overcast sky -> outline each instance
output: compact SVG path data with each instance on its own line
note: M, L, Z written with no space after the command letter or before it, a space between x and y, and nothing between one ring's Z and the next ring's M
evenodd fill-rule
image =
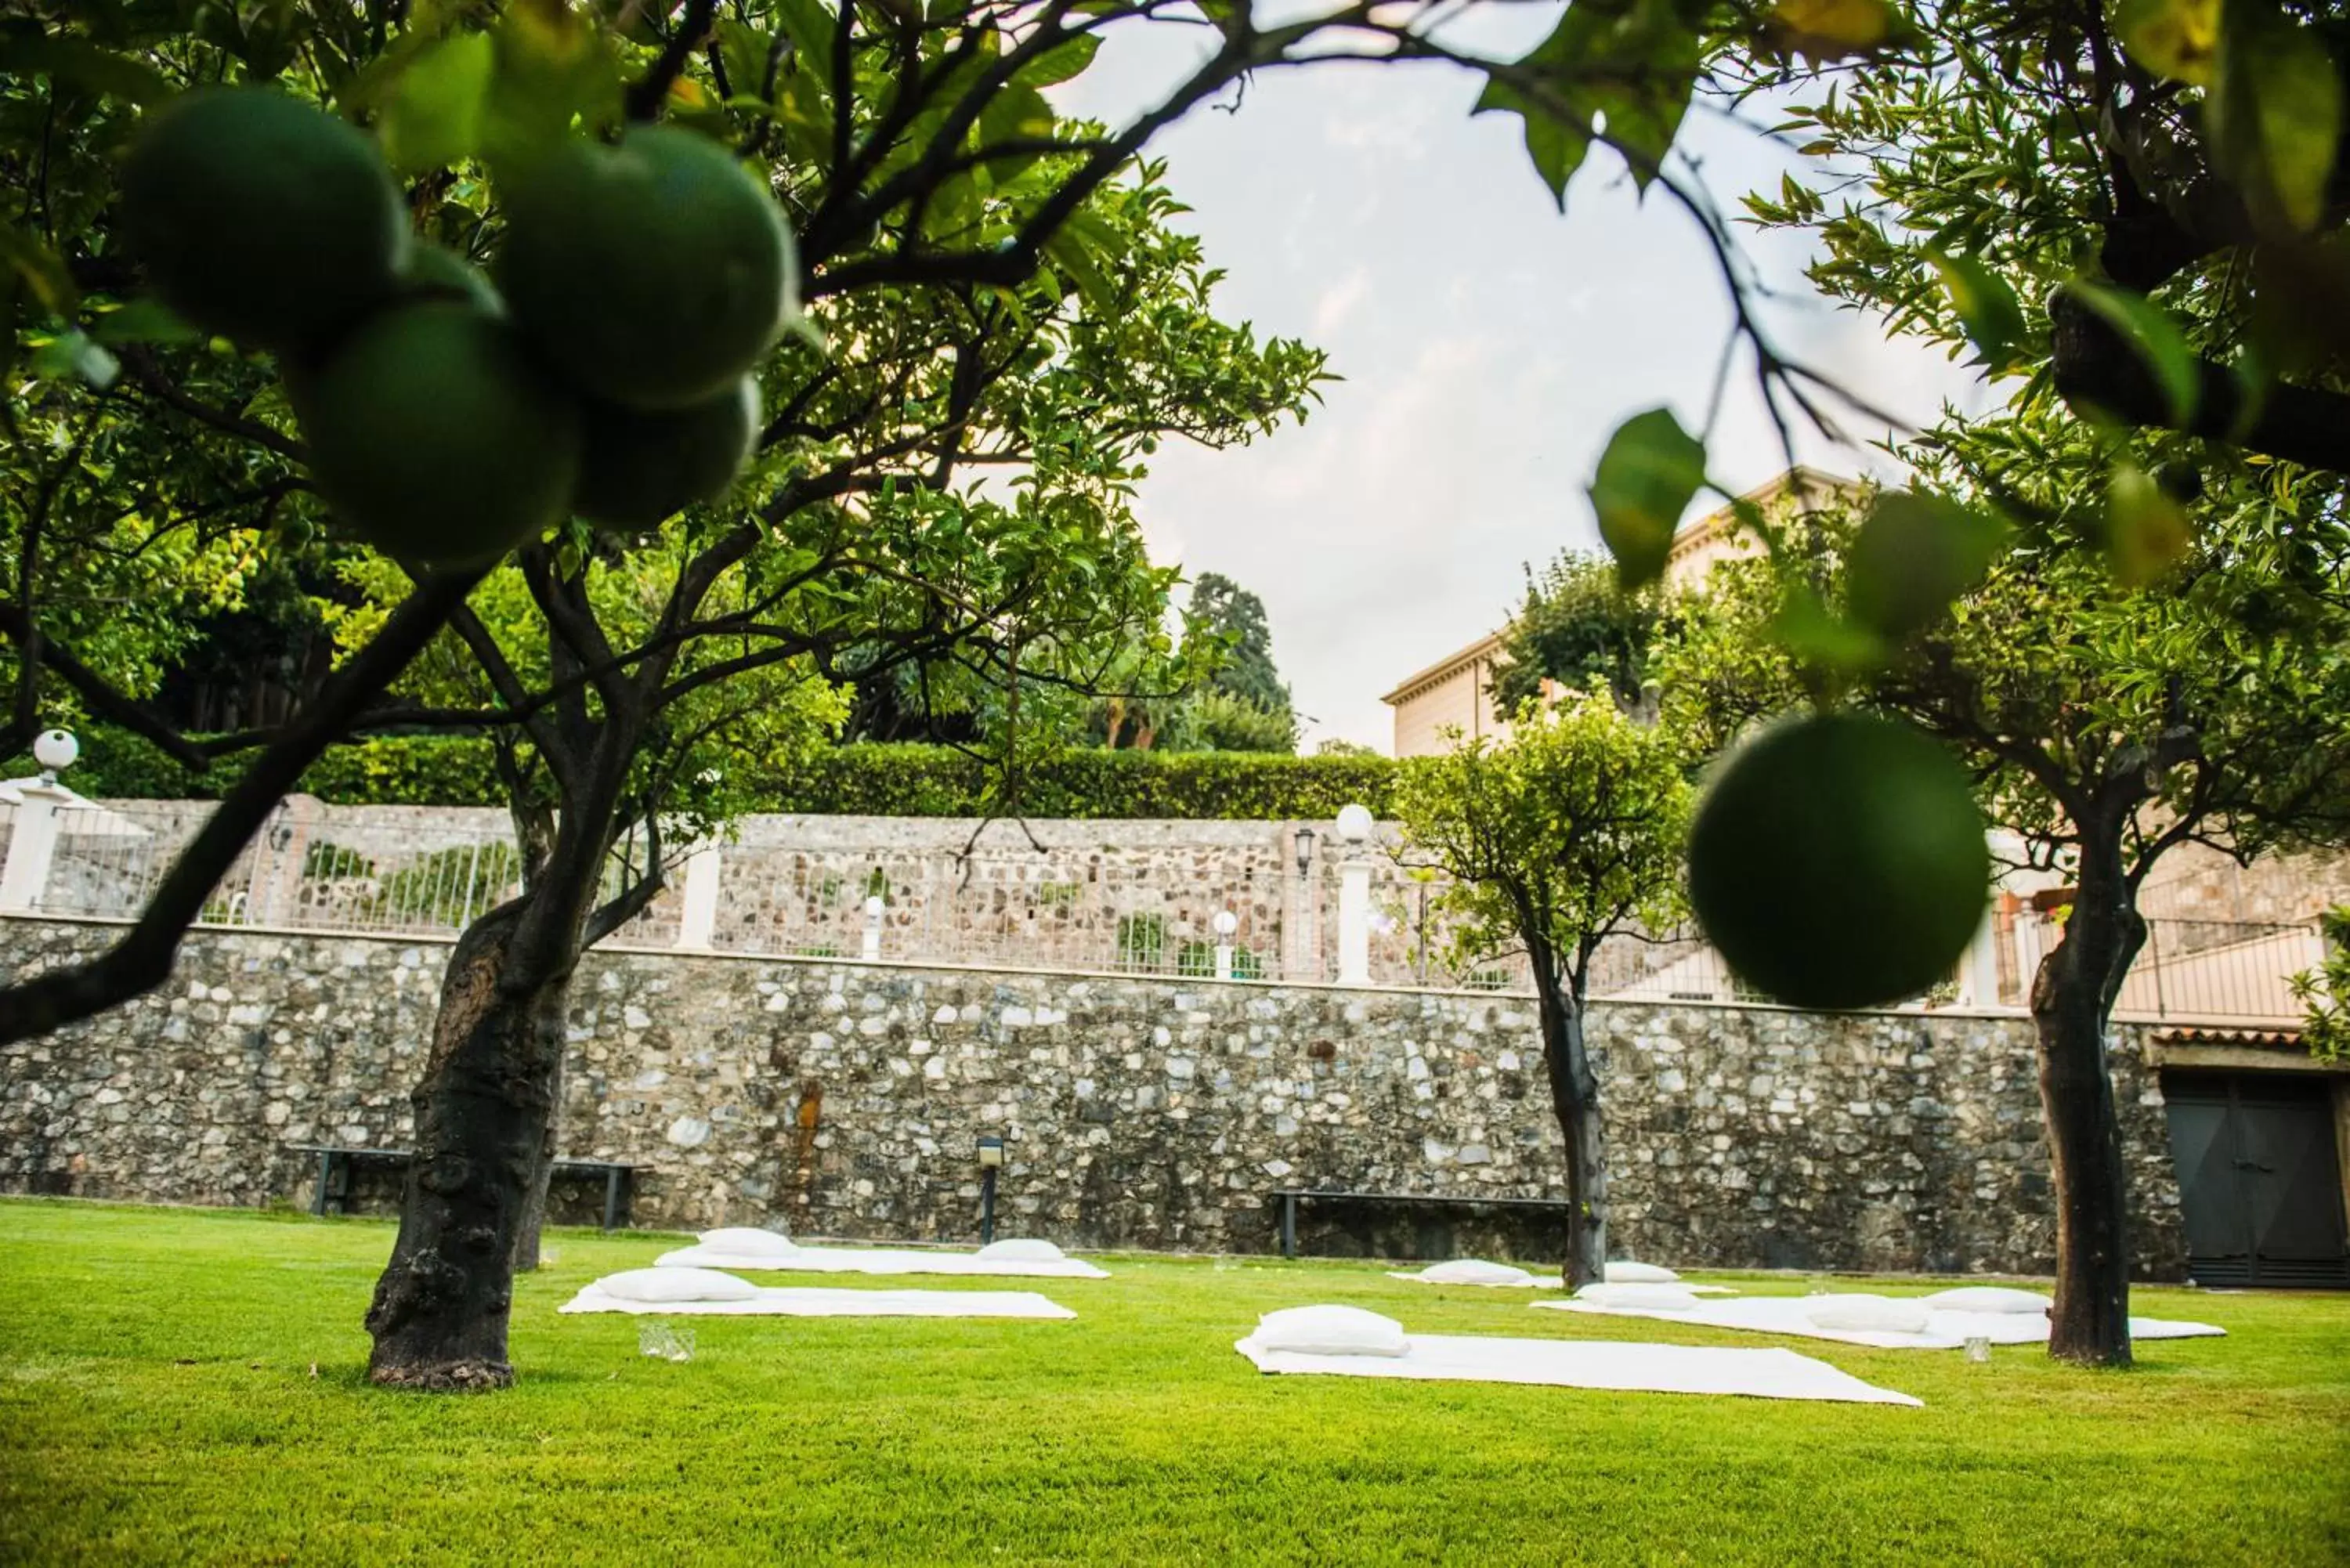
M1239 452L1162 446L1139 504L1156 558L1232 576L1266 602L1276 659L1313 741L1333 735L1390 749L1390 713L1378 698L1403 677L1497 628L1522 591L1522 564L1597 541L1584 488L1606 437L1626 415L1666 402L1694 430L1702 419L1731 316L1711 260L1689 218L1661 196L1641 204L1613 154L1597 151L1572 185L1564 218L1526 161L1515 116L1468 114L1481 83L1456 69L1332 64L1259 77L1232 113L1196 110L1152 143L1211 262L1230 273L1217 297L1222 313L1326 348L1337 376L1306 422ZM1861 318L1791 296L1779 312L1781 347L1844 374L1905 419L1928 420L1946 398L1973 402L1971 378L1921 345L1888 345ZM1138 27L1113 36L1091 69L1055 94L1062 110L1126 124L1202 47L1194 29ZM1750 382L1735 379L1710 449L1712 477L1736 491L1763 483L1785 465ZM1782 155L1728 121L1694 113L1683 139L1725 196L1776 182ZM1842 472L1890 472L1883 454L1805 441L1804 461ZM1541 36L1557 13L1494 16L1496 52ZM1801 250L1765 239L1773 278L1801 294Z

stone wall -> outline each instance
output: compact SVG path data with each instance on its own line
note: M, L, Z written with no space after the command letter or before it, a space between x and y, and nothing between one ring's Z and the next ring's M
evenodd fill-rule
M1003 1230L1076 1244L1249 1251L1274 1244L1267 1191L1286 1186L1484 1196L1555 1196L1564 1175L1530 1005L1492 995L1103 978L644 952L598 952L584 964L575 997L562 1142L566 1153L644 1164L637 1222L681 1228L764 1221L813 1236L970 1241L977 1227L976 1135L1004 1137ZM2054 1241L2028 1026L2016 1017L1900 1012L1828 1017L1766 1008L1612 1003L1594 1010L1608 1106L1618 1252L1702 1265L2045 1272ZM170 987L130 1007L48 1038L0 1048L0 1189L213 1203L307 1202L311 1168L293 1144L400 1145L445 946L426 942L205 930L190 938ZM2113 1058L2132 1168L2141 1270L2160 1278L2181 1272L2181 1241L2160 1096L2133 1031L2120 1031ZM1413 1251L1542 1250L1540 1236L1373 1219L1361 1226L1309 1225L1308 1248ZM88 953L115 927L0 918L0 980ZM587 1218L590 1195L563 1193L564 1217Z

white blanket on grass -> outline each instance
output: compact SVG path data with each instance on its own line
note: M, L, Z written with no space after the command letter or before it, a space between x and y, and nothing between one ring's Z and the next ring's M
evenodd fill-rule
M1913 1397L1869 1385L1815 1359L1782 1348L1750 1350L1615 1342L1411 1334L1404 1356L1310 1355L1262 1349L1251 1336L1236 1343L1235 1349L1263 1372L1543 1385L1608 1390L1747 1396L1772 1398L1919 1406Z
M1564 1282L1556 1274L1538 1275L1523 1280L1465 1282L1427 1280L1424 1272L1388 1271L1388 1277L1417 1282L1468 1284L1477 1288L1514 1288L1561 1289ZM1733 1287L1677 1282L1677 1287L1696 1295L1729 1295L1737 1293Z
M787 1252L743 1254L697 1243L657 1257L654 1266L705 1268L733 1272L754 1271L888 1275L913 1274L1048 1278L1108 1278L1108 1272L1075 1258L1043 1260L983 1259L965 1252L847 1248L795 1248Z
M1954 1349L1973 1336L2002 1345L2041 1343L2049 1338L2049 1318L2043 1313L2001 1313L1929 1312L1927 1332L1917 1334L1829 1329L1813 1324L1806 1314L1820 1297L1765 1296L1704 1303L1693 1310L1679 1312L1602 1306L1580 1301L1535 1302L1533 1307L1588 1314L1634 1317L1720 1328L1798 1335L1878 1348ZM2132 1337L2147 1340L2221 1335L2227 1331L2210 1324L2134 1317L2129 1320Z
M612 1297L592 1283L557 1310L564 1314L607 1313L660 1315L910 1316L981 1318L1073 1319L1078 1314L1035 1293L764 1287L750 1299L725 1301L654 1303Z

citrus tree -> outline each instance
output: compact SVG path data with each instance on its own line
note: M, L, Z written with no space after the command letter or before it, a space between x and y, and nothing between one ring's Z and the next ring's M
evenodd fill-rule
M397 32L328 7L280 6L245 30L191 37L177 15L74 16L18 43L36 77L11 86L60 126L55 157L15 165L30 187L70 166L77 202L38 241L55 283L20 418L62 431L55 493L123 515L130 555L176 537L208 549L329 551L343 668L283 733L171 741L182 753L260 753L164 891L207 877L202 850L234 836L241 801L285 791L326 742L379 728L490 735L522 845L524 893L469 926L454 949L416 1104L417 1154L394 1254L369 1316L377 1380L436 1387L502 1383L511 1266L532 1254L558 1093L568 981L580 953L658 896L669 842L744 806L728 763L754 753L770 769L835 721L839 682L925 659L982 681L1082 684L1088 647L1168 637L1169 573L1148 563L1126 496L1158 440L1244 441L1296 412L1321 370L1318 354L1216 319L1210 271L1134 140L1055 119L1035 89L1083 67L1092 43L1079 33L1009 39L991 15L936 32L789 7L747 8L720 26L706 5L616 32L549 6L519 6L493 21L434 13ZM40 519L18 515L17 687L57 678L88 706L137 694L143 666L107 673L46 629L83 585ZM121 992L124 950L15 990L9 1029L47 1027ZM919 257L944 244L984 247L1000 276L933 279ZM125 939L142 982L177 932L164 907ZM151 455L155 479L116 493L109 437ZM234 462L253 479L227 496L213 467Z
M2279 559L2279 542L2328 537L2322 520L2295 514L2289 486L2210 488L2197 504L2189 554L2135 587L2064 535L2025 540L1899 649L1846 641L1802 662L1783 641L1791 599L1780 576L1762 562L1725 566L1659 659L1666 713L1717 746L1825 691L1848 711L1889 715L1932 736L1964 765L1985 818L2024 846L2029 865L2060 872L2072 891L2060 938L2028 981L2056 1210L2058 1281L2050 1351L2065 1359L2113 1364L2129 1359L2127 1295L2133 1260L2121 1144L2106 1051L2112 1008L2147 934L2137 893L2164 854L2184 843L2203 843L2247 859L2277 847L2339 839L2350 824L2341 779L2350 771L2350 664L2341 651L2350 621L2322 597L2292 590L2299 569ZM2053 411L1946 429L1915 456L1939 484L1981 504L1991 489L2040 514L2086 524L2105 507L2107 454ZM1923 947L1930 910L1854 907L1821 875L1828 928L1811 932L1833 981L1860 967L1844 954L1856 940ZM1861 804L1804 818L1782 815L1773 854L1825 866L1849 855ZM1850 601L1851 556L1870 524L1823 530L1835 554L1820 564L1829 606ZM1789 926L1794 896L1761 909L1723 895L1725 932L1748 917ZM1877 785L1888 834L1921 813ZM2324 576L2350 567L2337 533L2324 549ZM1783 782L1814 804L1814 769ZM1929 857L1914 845L1900 858L1915 867Z
M1506 660L1498 667L1492 681L1495 701L1508 711L1540 696L1546 680L1577 690L1606 689L1628 711L1641 704L1651 648L1669 615L1663 591L1653 587L1627 595L1618 588L1614 570L1604 556L1571 549L1538 571L1528 566L1523 597L1501 635Z
M1404 836L1398 858L1408 867L1435 870L1450 880L1440 905L1452 918L1459 958L1480 962L1522 951L1532 971L1553 1105L1565 1139L1570 1204L1565 1282L1575 1287L1604 1278L1608 1213L1606 1144L1598 1078L1586 1041L1586 1013L1593 960L1602 942L1619 932L1666 930L1679 919L1681 863L1691 801L1684 755L1672 732L1627 718L1608 696L1580 697L1547 713L1532 704L1523 708L1506 742L1480 737L1436 757L1418 760L1399 779L1395 810Z

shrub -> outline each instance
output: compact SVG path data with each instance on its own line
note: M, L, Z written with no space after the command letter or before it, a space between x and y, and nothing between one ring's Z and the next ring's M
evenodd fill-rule
M1016 807L1021 815L1040 818L1139 818L1327 821L1346 804L1359 802L1387 818L1402 764L1377 755L1298 756L1244 753L1163 753L1096 750L1070 752L1027 770ZM951 747L858 743L834 748L752 791L764 810L804 814L960 817L990 815L989 774L983 763ZM305 774L301 788L331 805L502 805L489 742L476 737L398 736L333 747ZM84 735L84 756L68 781L84 794L110 799L216 798L240 776L244 759L229 758L192 774L150 744L124 732L93 724ZM30 771L29 757L9 772Z

